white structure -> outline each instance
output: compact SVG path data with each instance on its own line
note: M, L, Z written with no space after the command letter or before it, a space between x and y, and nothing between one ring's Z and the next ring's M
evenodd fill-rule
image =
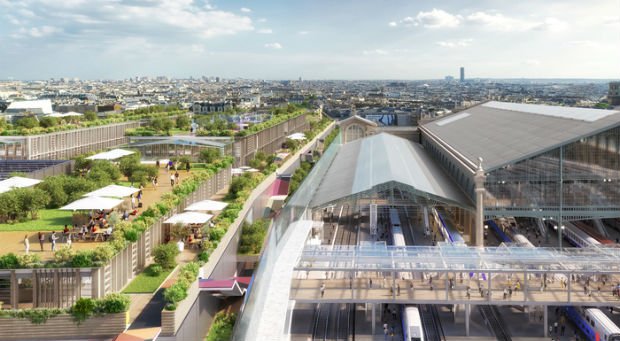
M117 185L111 185L104 187L94 191L84 194L85 197L105 197L120 198L127 197L131 195L140 191L140 189L132 187L121 186Z
M15 188L21 188L30 187L35 185L41 182L41 180L27 178L15 176L5 180L0 181L0 193L7 192Z
M87 159L94 160L115 160L128 155L134 154L136 152L120 149L114 149L107 152L104 152L87 157Z
M213 216L209 214L202 213L196 212L185 212L173 215L163 223L170 224L175 224L179 223L184 224L204 224L210 220Z
M53 113L51 99L46 99L44 100L20 101L11 103L5 112L5 114L10 115L19 115L25 113L31 113L39 115L50 115Z
M101 197L85 197L58 209L63 210L97 210L95 209L109 210L114 208L123 203L122 199L109 198Z
M184 209L187 211L220 211L224 209L224 208L228 206L228 203L218 201L208 200L204 200L192 204Z

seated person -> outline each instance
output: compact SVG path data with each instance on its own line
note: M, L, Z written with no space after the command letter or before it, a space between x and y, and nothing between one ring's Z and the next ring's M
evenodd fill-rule
M68 234L70 230L69 231L68 225L64 225L63 234L67 235Z
M129 212L128 214L126 210L123 212L122 219L126 221L127 219L128 221L129 216Z
M87 232L88 234L88 230L86 226L87 225L82 225L80 230L79 235L80 239L84 240L86 236Z
M194 240L194 236L191 234L189 235L187 240L188 244L191 244Z
M113 231L113 228L110 226L108 226L104 233L104 238L106 241L110 238Z

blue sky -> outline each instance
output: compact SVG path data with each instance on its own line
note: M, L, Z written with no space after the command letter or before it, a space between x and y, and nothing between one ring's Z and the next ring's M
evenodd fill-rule
M78 77L84 79L118 79L146 75L163 75L177 77L218 76L227 78L294 79L301 76L306 79L435 79L450 75L457 76L459 66L465 66L467 77L521 78L620 78L620 0L548 0L496 1L355 0L280 0L276 1L258 0L0 0L0 79L44 79L52 77Z

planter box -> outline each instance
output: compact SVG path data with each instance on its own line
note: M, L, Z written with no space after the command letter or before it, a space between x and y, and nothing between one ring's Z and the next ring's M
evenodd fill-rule
M76 339L112 338L123 332L126 328L128 312L124 313L110 314L103 316L90 318L78 325L73 319L72 315L61 315L48 319L44 324L33 324L29 319L13 318L0 318L0 340L43 340Z

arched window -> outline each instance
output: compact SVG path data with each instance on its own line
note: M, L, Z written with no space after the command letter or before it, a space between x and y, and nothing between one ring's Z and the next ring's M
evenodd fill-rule
M351 125L347 127L345 134L345 142L349 142L365 137L365 130L360 125L356 124L351 124Z

